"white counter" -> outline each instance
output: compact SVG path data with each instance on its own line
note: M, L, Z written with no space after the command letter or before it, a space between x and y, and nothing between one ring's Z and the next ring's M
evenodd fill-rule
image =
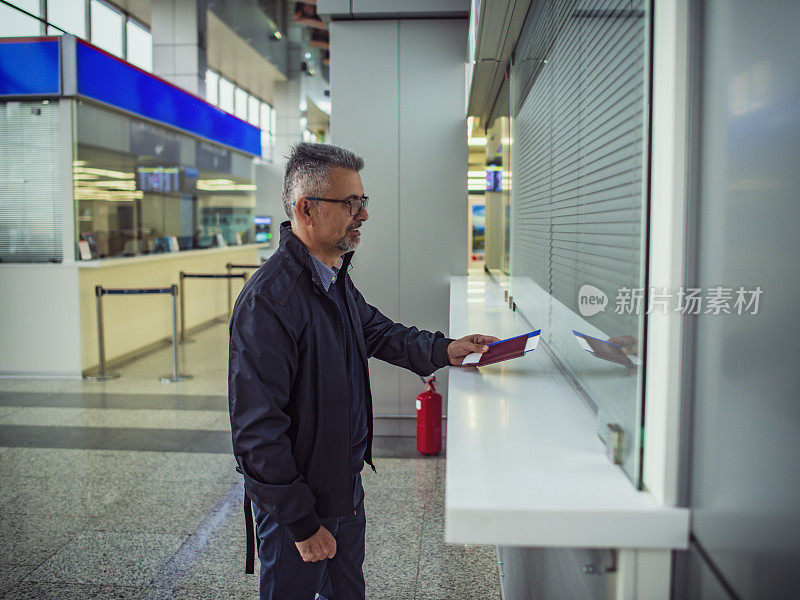
M217 254L222 254L250 249L261 250L269 248L269 244L257 243L252 244L236 245L195 249L183 250L179 252L169 252L145 254L125 257L122 256L88 260L86 261L76 261L75 264L80 268L104 268L122 265L128 265L158 261L171 260L178 258L183 258L201 256L209 256Z
M524 357L482 368L450 368L448 401L446 501L446 542L455 543L564 547L685 549L688 545L689 510L660 506L649 493L636 491L627 476L607 459L604 446L596 434L595 420L572 385L558 371L542 346ZM457 337L471 333L484 333L504 338L526 332L528 328L519 315L506 308L502 288L486 276L451 277L450 336Z

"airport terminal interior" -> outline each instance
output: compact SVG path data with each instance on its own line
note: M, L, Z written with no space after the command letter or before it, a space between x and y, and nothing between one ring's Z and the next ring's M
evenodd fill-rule
M800 316L795 305L800 288L800 70L800 3L790 0L418 0L0 0L0 599L254 599L259 597L259 559L246 574L247 541L244 481L233 452L229 392L230 324L238 294L278 251L286 215L282 198L286 159L298 142L339 145L364 158L361 180L370 204L347 275L366 300L394 321L454 338L480 332L503 341L427 378L369 357L374 467L362 471L366 513L365 598L377 600L789 600L800 597ZM266 348L283 334L271 329L257 337ZM317 597L340 600L325 587Z

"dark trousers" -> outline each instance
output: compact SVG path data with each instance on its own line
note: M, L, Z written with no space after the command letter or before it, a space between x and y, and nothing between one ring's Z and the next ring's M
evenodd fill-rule
M254 505L258 539L258 552L261 563L260 576L260 600L314 600L316 592L329 600L365 600L365 587L362 567L365 554L365 530L364 493L360 474L354 478L354 514L342 517L322 518L321 523L335 537L337 548L334 558L316 562L303 562L298 550L286 527L277 524L270 514Z

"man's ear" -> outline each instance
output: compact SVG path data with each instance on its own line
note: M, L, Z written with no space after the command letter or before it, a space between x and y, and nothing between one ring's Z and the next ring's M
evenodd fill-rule
M294 208L296 218L306 226L310 226L312 222L310 201L304 198L301 198L296 201Z

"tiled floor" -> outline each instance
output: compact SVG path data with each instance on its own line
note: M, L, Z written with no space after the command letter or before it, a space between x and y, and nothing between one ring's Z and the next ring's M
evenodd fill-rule
M196 375L194 380L177 384L162 384L157 377L171 370L169 349L158 351L118 369L122 378L106 382L0 379L0 598L77 600L104 599L257 599L258 575L244 575L244 531L241 480L230 452L225 380L227 343L225 324L219 324L196 334L197 342L182 347L183 370ZM489 600L501 598L495 548L444 544L444 459L418 458L411 438L376 438L375 449L377 474L364 470L367 519L367 553L364 567L368 599Z

